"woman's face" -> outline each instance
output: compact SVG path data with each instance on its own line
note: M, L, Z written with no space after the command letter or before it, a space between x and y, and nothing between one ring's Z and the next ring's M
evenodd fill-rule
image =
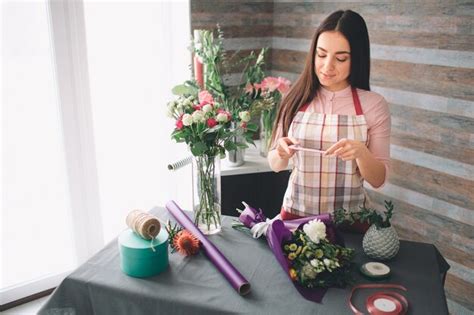
M350 46L346 38L339 31L325 31L318 37L315 61L315 71L321 85L327 89L332 91L336 91L344 89L349 85L348 78L350 74L351 63Z

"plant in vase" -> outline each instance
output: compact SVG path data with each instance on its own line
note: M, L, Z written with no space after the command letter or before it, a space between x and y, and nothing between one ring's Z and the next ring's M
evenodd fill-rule
M214 39L214 32L207 30L202 30L196 31L197 37L195 36L193 44L193 52L203 61L204 67L204 84L206 88L213 96L215 100L221 104L223 108L229 112L233 118L232 128L240 127L240 132L235 135L234 143L247 143L254 144L253 137L259 126L250 122L255 113L254 107L261 103L260 90L253 93L246 93L246 86L253 86L256 82L260 82L265 76L263 69L264 63L264 59L267 49L262 49L258 55L252 51L249 55L236 61L238 54L237 52L228 59L223 46L223 34L218 25L217 30L218 37ZM243 151L248 145L236 147L234 150L229 150L229 160L234 167L243 164ZM227 75L237 71L237 69L243 69L237 86L232 86L223 78ZM239 119L241 123L240 126L236 126Z
M260 153L263 157L266 157L269 150L273 127L279 105L284 94L289 90L291 83L288 79L281 77L269 77L264 78L261 83L249 84L246 87L246 92L255 98L253 109L255 113L260 113L260 138L261 142Z
M177 95L177 99L168 103L168 115L175 120L175 127L170 137L177 142L186 142L193 156L193 208L195 215L195 223L205 234L213 234L219 232L221 228L220 191L220 157L225 154L225 150L231 150L246 145L242 143L236 143L232 140L241 129L247 118L244 112L240 115L243 119L233 117L221 104L214 100L213 96L206 90L200 91L196 83L191 80L182 85L176 86L172 92ZM233 121L237 122L238 128L230 128Z
M398 236L396 231L390 222L393 212L394 207L392 201L384 201L384 204L386 211L381 214L376 210L371 208L360 207L360 211L351 212L341 208L334 212L334 220L337 225L345 224L364 223L368 223L370 226L363 238L363 248L365 253L372 258L382 260L387 260L393 258L398 252L400 244Z

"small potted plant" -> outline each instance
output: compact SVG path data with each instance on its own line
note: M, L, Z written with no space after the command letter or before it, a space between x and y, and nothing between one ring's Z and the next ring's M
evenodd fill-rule
M349 212L343 208L339 209L334 212L334 220L337 226L346 226L353 224L366 224L370 225L363 238L363 248L366 255L374 259L385 260L391 259L398 253L400 242L396 231L390 222L393 212L394 207L392 201L385 201L384 203L386 210L382 215L377 210L370 208L360 207L360 211L354 212Z

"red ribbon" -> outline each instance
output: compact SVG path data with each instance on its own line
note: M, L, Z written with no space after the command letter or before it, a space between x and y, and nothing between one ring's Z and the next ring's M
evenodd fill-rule
M406 298L402 295L398 293L389 291L381 291L373 294L368 297L366 303L366 307L370 315L402 315L406 314L408 307L408 302ZM349 299L349 305L354 314L359 315L363 315L352 303L352 298L353 294L357 289L376 288L393 288L405 291L408 289L400 285L392 284L364 284L353 287ZM388 300L395 304L395 310L388 312L378 309L374 304L375 301L381 298Z

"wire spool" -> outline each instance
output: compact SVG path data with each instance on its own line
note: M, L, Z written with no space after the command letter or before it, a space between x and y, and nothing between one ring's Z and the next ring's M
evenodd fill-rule
M365 276L371 279L377 280L379 279L383 279L389 277L391 272L390 268L386 265L382 263L378 262L370 262L363 264L360 268L360 272Z
M191 163L192 161L192 156L189 156L185 158L178 161L174 163L168 164L167 168L171 171L175 171Z
M140 210L133 210L127 215L126 219L126 223L129 228L141 237L146 240L151 240L155 238L159 234L161 227L160 220L159 222L158 218L148 213L144 212Z

